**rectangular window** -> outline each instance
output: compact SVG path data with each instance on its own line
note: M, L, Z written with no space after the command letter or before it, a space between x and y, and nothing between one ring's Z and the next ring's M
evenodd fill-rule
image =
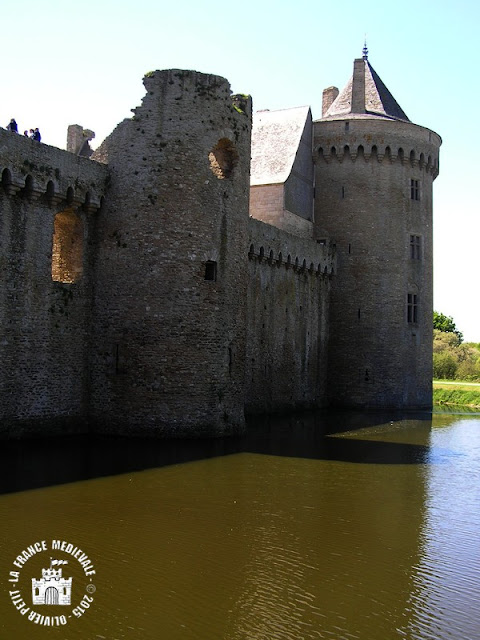
M205 265L205 280L212 281L216 281L217 279L217 262L215 261L207 261Z
M422 260L421 249L421 236L415 235L410 235L410 258L413 260Z
M411 200L414 200L419 201L420 199L420 187L419 180L414 179L410 179L410 194Z
M418 298L417 294L409 293L407 295L407 322L411 324L416 324L418 321Z

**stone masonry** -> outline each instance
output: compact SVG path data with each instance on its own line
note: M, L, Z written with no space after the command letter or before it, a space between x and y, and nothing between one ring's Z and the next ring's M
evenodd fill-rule
M353 78L341 93L333 86L326 91L322 119L313 121L308 106L253 115L250 96L232 96L228 81L218 76L180 70L155 71L144 76L146 95L131 117L121 122L93 154L87 143L95 134L77 124L70 127L66 152L0 129L0 264L3 276L0 285L0 435L11 437L92 430L129 435L188 436L234 434L245 429L245 414L336 406L373 407L427 407L431 404L432 184L438 172L439 135L410 122L365 58L355 61Z

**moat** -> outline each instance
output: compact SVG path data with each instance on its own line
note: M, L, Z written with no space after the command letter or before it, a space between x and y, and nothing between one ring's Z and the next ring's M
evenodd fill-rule
M246 437L199 441L128 440L96 437L1 443L0 572L2 583L0 606L0 637L11 638L186 640L296 640L329 638L333 640L461 640L480 637L480 545L480 413L457 412L428 414L319 414L252 421ZM12 604L7 580L16 556L35 541L67 540L87 553L96 570L91 606L63 627L46 629L26 618ZM43 606L40 613L60 616L66 606ZM28 565L22 570L28 600ZM73 572L75 560L70 559L64 573ZM79 580L74 576L72 600Z

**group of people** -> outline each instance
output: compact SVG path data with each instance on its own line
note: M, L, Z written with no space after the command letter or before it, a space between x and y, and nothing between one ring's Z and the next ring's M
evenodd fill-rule
M39 129L38 128L27 130L24 131L24 136L28 137L39 142L41 141L41 137ZM18 133L18 126L14 118L12 118L6 128L8 130L13 132Z

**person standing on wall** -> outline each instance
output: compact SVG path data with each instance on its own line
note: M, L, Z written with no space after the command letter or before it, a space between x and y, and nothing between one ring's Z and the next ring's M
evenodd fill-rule
M18 127L16 122L14 118L12 118L6 128L8 130L13 132L18 133Z

